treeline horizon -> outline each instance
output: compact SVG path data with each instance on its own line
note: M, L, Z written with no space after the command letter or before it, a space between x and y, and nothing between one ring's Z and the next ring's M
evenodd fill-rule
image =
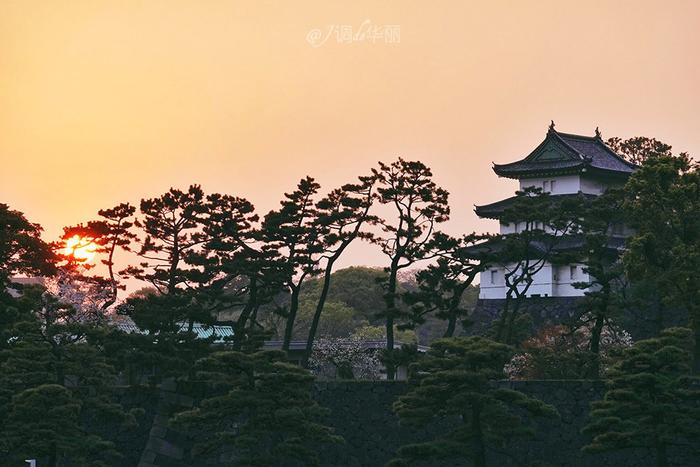
M316 348L344 379L356 377L353 361L368 375L380 362L388 380L395 379L398 367L406 367L413 389L393 406L402 422L419 425L459 415L463 424L435 441L400 448L392 465L406 465L412 460L451 455L468 459L479 467L486 466L487 448L528 432L529 417L556 416L553 408L521 393L494 388L489 382L506 377L528 379L604 379L612 385L604 400L593 405L589 451L636 447L644 436L652 436L659 465L666 465L667 447L677 441L664 434L677 431L693 441L698 433L690 421L699 411L700 392L695 388L700 360L700 170L687 154L673 155L670 146L650 138L610 139L607 144L640 167L621 189L610 189L600 197L556 197L534 187L521 190L500 220L523 223L523 230L509 235L469 234L454 237L439 230L450 214L449 196L424 163L399 158L326 193L312 177L303 177L274 210L261 215L245 197L203 191L197 184L140 200L139 207L126 203L98 211L96 218L64 229L61 241L49 244L41 240L41 227L5 204L0 204L0 369L1 452L31 457L30 445L54 467L75 458L106 466L117 455L107 433L90 433L83 421L108 416L128 427L138 422L139 411L125 411L112 397L114 382L156 385L167 379L204 382L223 391L173 418L173 425L201 430L192 455L235 444L242 465L280 465L281 459L294 459L298 465L319 465L316 444L342 441L320 422L324 411L310 397ZM581 264L589 276L575 286L586 293L565 322L535 327L527 300L535 276L546 264ZM492 265L506 265L504 305L487 325L474 327L470 308L476 275ZM356 240L372 242L385 256L384 270L335 270L339 260ZM378 336L387 345L373 361L354 343L318 338L343 325L352 336ZM396 346L397 336L437 323L440 336L424 356L412 345ZM194 333L195 325L212 325L225 313L234 334L221 342ZM158 293L138 293L119 301L125 279L137 279ZM106 273L99 276L76 250L91 244ZM615 225L622 222L634 230L622 248L610 247ZM299 365L288 363L290 342L298 335L307 342ZM125 333L107 323L111 316L128 316L141 332ZM631 322L648 325L652 337L634 342L624 327ZM48 277L45 287L13 283L18 275ZM282 337L281 351L262 351L262 343L276 333ZM139 258L118 271L114 258L126 252ZM644 415L649 406L659 413L653 421ZM322 329L322 318L330 319L332 329ZM413 269L411 281L402 276Z

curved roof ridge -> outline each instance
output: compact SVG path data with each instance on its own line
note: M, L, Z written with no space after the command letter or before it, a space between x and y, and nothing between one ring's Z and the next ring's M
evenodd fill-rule
M592 136L582 135L570 133L562 132L555 130L553 131L560 136L562 136L576 139L580 139L592 141L599 139L595 136Z
M499 164L492 162L493 166L501 168L503 167L514 166L522 163L526 161L534 162L530 160L535 157L539 152L549 141L553 134L556 136L556 140L563 145L576 156L582 161L585 161L581 153L570 145L562 138L561 138L556 130L550 130L547 134L544 140L524 158L513 162L503 164Z

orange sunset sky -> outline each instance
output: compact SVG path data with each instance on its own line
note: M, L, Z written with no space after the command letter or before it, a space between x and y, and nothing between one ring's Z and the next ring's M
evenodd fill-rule
M283 191L290 191L300 177L310 174L327 190L367 172L379 160L420 159L433 168L437 182L450 191L453 217L445 229L452 233L495 230L496 225L476 218L472 206L512 195L515 182L496 179L490 162L508 162L524 156L542 140L551 118L563 132L591 134L598 125L605 136L654 136L696 156L700 153L700 1L512 1L508 2L432 1L276 1L0 1L0 200L44 226L46 240L57 239L62 226L92 219L98 209L157 195L170 188L200 182L205 190L246 196L263 212L275 207ZM358 30L362 25L399 27L400 35L393 43L367 38L346 43L334 35L342 27ZM384 264L379 253L367 245L354 247L344 264ZM308 42L310 30L329 36L322 44Z

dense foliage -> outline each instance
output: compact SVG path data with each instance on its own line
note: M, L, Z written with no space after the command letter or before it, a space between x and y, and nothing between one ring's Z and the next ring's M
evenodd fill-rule
M251 353L229 351L214 353L196 363L197 376L210 384L213 391L220 393L204 399L198 407L191 411L179 413L174 419L174 423L185 427L196 435L196 444L192 454L196 458L201 455L222 450L229 453L229 462L234 465L247 466L320 466L318 452L323 443L342 442L341 438L334 436L329 428L319 423L319 419L327 412L311 399L312 376L300 367L286 362L286 355L280 351L262 351Z
M423 426L433 423L441 423L443 435L431 441L403 446L398 451L398 457L388 465L395 466L411 465L415 460L467 459L477 467L486 467L490 449L503 449L512 438L532 434L533 429L529 418L535 416L556 416L556 411L553 407L517 391L493 386L492 381L503 378L503 367L513 353L511 347L480 337L442 339L434 342L426 356L416 365L414 388L395 403L394 409L403 424Z
M681 446L690 446L697 456L700 437L700 427L696 424L700 416L700 378L689 375L693 342L691 330L681 328L668 328L657 338L640 341L624 352L623 357L610 372L608 388L603 400L592 403L591 420L583 432L593 436L592 442L584 449L593 452L633 448L650 448L654 454L657 467L668 467L674 450Z

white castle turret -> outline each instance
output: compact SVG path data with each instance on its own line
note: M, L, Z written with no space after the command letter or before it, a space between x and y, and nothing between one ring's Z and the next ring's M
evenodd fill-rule
M494 164L493 169L497 176L519 180L519 190L529 187L537 187L554 197L588 196L592 197L599 196L610 187L623 185L637 167L625 160L604 143L597 128L594 136L585 136L556 132L553 121L545 138L528 156L515 162L504 164ZM586 290L576 288L571 284L588 280L580 264L553 265L546 263L533 277L534 281L527 291L527 297L573 297L582 296ZM494 265L480 274L480 299L504 299L507 292L504 275L509 265ZM500 233L505 235L520 231L524 225L519 223L506 223L501 220L502 215L516 200L516 196L493 203L475 207L476 214L483 218L500 220ZM621 246L627 233L621 222L612 232L613 242L617 238Z

